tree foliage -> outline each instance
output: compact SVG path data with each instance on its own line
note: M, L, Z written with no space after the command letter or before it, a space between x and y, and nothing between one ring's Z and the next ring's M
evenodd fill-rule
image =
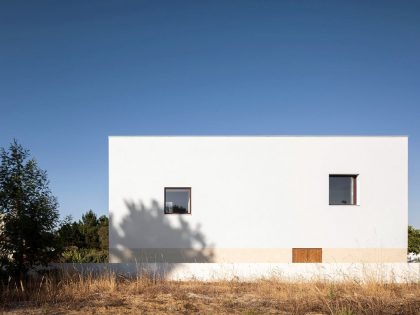
M57 201L50 191L46 172L39 168L36 161L30 157L30 153L14 140L10 145L8 151L1 147L0 154L1 161L0 168L0 269L6 269L10 274L20 278L29 270L40 265L46 265L55 259L59 253L54 232L59 218Z
M95 262L108 262L108 218L104 215L98 218L96 214L91 209L82 215L82 220L72 222L72 217L66 217L58 231L58 235L61 245L64 249L61 261L66 262L78 262L82 263Z
M420 252L420 230L415 228L411 226L408 226L408 252L411 253L419 254Z

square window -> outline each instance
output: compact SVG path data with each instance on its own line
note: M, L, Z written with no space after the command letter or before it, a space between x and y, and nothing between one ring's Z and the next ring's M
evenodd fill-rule
M164 205L165 203L164 212L166 214L191 214L191 187L165 187L164 192Z
M357 205L357 175L329 175L329 205Z

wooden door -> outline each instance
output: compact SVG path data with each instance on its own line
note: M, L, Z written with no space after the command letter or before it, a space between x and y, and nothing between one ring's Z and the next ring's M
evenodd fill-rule
M322 261L322 248L293 248L292 251L292 262L295 263L321 263Z

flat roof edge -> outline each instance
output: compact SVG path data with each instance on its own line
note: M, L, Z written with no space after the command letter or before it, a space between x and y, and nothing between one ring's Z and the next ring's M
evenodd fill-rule
M188 138L186 137L197 138L206 138L229 137L250 137L261 138L265 137L278 138L294 138L292 137L301 138L329 138L327 137L334 138L348 138L352 137L367 138L409 138L409 135L108 135L108 138L129 137L140 137L145 138L150 137L150 138L154 137L156 138L171 137Z

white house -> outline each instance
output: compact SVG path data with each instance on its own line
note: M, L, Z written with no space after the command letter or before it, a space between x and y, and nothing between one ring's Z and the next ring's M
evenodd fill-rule
M227 263L284 263L321 262L326 263L381 262L406 262L407 250L408 138L403 136L162 136L116 137L109 137L109 200L110 222L110 262Z

